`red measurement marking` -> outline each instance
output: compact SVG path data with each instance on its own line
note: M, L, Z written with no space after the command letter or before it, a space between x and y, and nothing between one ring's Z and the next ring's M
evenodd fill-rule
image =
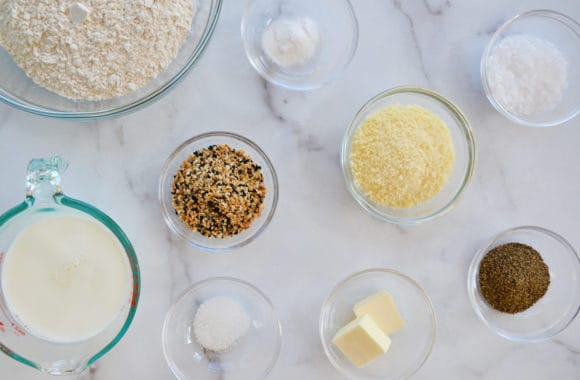
M11 323L11 325L13 329L18 336L25 336L26 334L20 327L13 323Z
M4 327L4 323L0 322L0 332L4 333L6 331Z
M133 291L133 295L131 301L131 305L132 307L136 307L137 305L137 300L139 296L139 283L137 282L135 282Z

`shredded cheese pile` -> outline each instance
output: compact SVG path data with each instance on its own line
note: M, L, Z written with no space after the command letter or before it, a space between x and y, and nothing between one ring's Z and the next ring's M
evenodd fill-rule
M367 196L370 200L382 206L399 209L410 208L430 199L439 193L450 177L455 159L455 155L450 131L439 117L430 111L419 106L410 106L392 105L384 108L367 118L355 132L350 153L350 165L356 184Z

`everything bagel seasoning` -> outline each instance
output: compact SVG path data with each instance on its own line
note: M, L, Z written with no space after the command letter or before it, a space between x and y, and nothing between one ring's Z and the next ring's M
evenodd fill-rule
M243 151L232 148L226 144L215 145L193 152L180 166L174 176L172 188L172 199L175 212L185 225L190 229L198 232L207 237L222 238L230 237L246 230L261 214L267 190L264 184L264 177L260 166Z

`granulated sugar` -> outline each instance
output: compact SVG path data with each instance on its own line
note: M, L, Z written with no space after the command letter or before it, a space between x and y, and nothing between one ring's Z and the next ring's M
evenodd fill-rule
M62 96L74 99L99 100L121 96L146 85L170 64L188 37L194 14L194 3L190 0L85 0L76 2L68 0L0 0L0 43L31 79L39 85Z
M489 86L495 98L508 112L522 116L527 116L540 113L554 109L562 99L563 93L567 86L567 63L563 55L553 43L543 39L527 35L513 35L505 38L499 42L490 55L487 65L487 71Z
M193 324L194 335L198 343L206 349L217 352L223 352L228 350L244 336L248 332L250 325L250 319L240 304L235 300L231 298L223 296L219 296L209 299L202 303L195 314Z

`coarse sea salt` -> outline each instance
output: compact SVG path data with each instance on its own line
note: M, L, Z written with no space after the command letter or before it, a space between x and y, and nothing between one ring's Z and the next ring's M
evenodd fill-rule
M520 116L530 116L555 109L561 100L568 85L567 80L568 73L567 62L562 53L554 44L547 40L529 35L514 35L506 37L498 43L489 56L486 68L489 87L497 102L508 112Z
M200 345L209 350L217 352L223 352L227 351L241 339L248 332L250 325L250 319L239 303L230 297L219 296L207 300L200 305L194 317L193 326L194 334L197 341Z

